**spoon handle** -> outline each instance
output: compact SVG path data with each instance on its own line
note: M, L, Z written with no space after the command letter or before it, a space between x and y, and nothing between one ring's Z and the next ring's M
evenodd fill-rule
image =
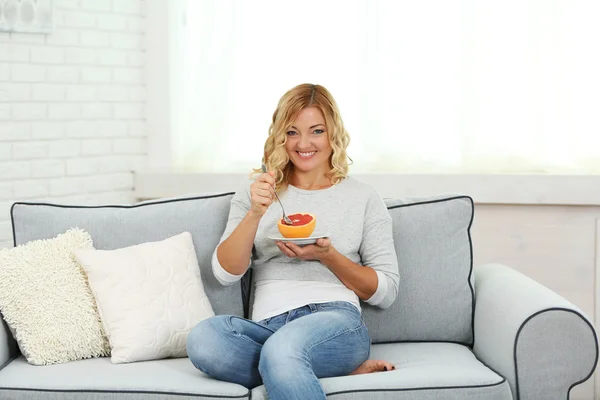
M281 201L278 196L275 190L274 189L274 193L282 209L283 217L284 222L288 225L292 225L293 223L291 220L286 214ZM263 172L263 173L267 173L267 169L263 162L261 168Z

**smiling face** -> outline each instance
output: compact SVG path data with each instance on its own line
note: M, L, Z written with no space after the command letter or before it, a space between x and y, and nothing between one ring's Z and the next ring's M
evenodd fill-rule
M297 170L304 172L319 170L326 174L330 169L330 158L332 154L332 149L329 140L325 118L317 107L308 107L301 110L297 117L286 131L287 138L285 146L289 159Z
M264 147L263 162L269 170L274 171L277 190L284 188L289 184L323 188L339 183L347 177L349 157L346 150L350 140L348 133L344 126L338 107L331 93L324 86L305 83L296 86L286 92L280 99L273 115ZM255 169L254 172L259 173L262 169Z

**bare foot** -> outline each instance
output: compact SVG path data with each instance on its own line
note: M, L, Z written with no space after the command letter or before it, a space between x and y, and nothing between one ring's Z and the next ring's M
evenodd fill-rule
M350 375L363 374L369 373L386 371L390 371L395 369L394 365L386 361L382 360L367 360L361 364L357 369L350 373Z

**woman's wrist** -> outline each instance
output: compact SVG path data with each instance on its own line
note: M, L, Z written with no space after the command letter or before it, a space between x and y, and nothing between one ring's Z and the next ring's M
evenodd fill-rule
M340 255L335 248L331 246L326 253L325 253L320 257L319 261L323 264L330 268L335 265L336 261L336 258Z
M251 209L247 212L246 216L248 220L253 221L258 223L261 220L262 216L261 214L256 213Z

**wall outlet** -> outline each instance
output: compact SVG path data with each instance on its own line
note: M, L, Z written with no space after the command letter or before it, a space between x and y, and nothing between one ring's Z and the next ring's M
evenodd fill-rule
M0 32L31 33L39 33L46 34L51 32L53 27L53 0L0 0Z

